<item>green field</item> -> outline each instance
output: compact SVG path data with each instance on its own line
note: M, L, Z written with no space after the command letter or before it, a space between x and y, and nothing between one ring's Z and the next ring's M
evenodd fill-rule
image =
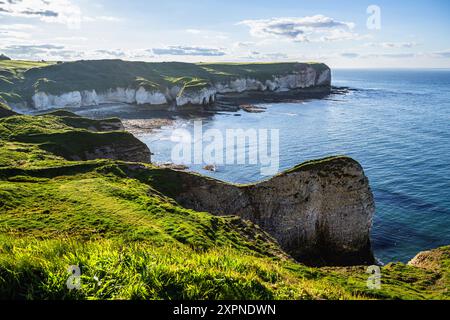
M119 87L128 88L137 88L141 86L149 90L160 90L164 92L166 88L177 85L185 90L195 90L207 87L214 83L227 81L239 78L251 78L264 81L273 79L274 76L280 76L290 74L306 64L298 63L251 63L247 64L235 63L201 63L197 64L174 62L151 63L143 62L133 62L118 60L97 60L93 61L81 61L61 63L18 61L0 61L0 98L8 102L13 103L29 101L32 95L38 91L43 91L48 93L57 94L73 91L92 90L103 91ZM326 65L319 63L307 63L318 71L328 69Z
M89 148L89 141L82 137L89 133L92 141L107 133L102 143L108 143L109 134L130 136L123 132L101 132L92 128L101 128L100 123L63 112L40 116L13 116L0 119L0 299L439 299L450 299L450 247L436 250L432 271L395 263L382 267L382 285L380 290L369 289L366 284L368 276L365 266L342 268L319 268L307 267L292 260L283 252L274 240L257 226L233 216L218 217L206 212L198 212L181 207L170 196L176 187L170 179L171 170L148 165L102 159L86 161L70 161L61 153L52 151L67 145L54 137L64 134L71 135L73 152ZM66 285L69 274L66 269L74 264L82 269L80 290L69 290ZM56 149L47 148L48 143L52 143ZM321 166L326 160L312 164ZM45 140L33 138L46 136Z

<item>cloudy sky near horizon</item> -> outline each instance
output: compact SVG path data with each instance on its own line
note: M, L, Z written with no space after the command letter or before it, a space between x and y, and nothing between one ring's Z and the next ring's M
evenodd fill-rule
M356 67L386 68L391 67L450 68L450 21L447 17L450 11L450 2L445 0L394 1L378 0L367 1L331 0L312 1L286 0L273 1L209 0L186 1L180 0L151 1L134 0L0 0L0 52L16 59L74 60L85 59L109 59L113 58L149 61L322 61L335 68ZM379 19L374 5L380 9Z

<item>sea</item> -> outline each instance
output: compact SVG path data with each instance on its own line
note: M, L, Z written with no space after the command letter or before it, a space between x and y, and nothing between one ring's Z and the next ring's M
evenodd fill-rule
M180 141L175 141L173 136L176 129L193 134L190 143L195 144L194 123L202 120L202 130L214 129L226 136L227 129L279 130L279 172L306 161L333 155L349 155L362 165L369 180L375 198L376 208L371 237L376 258L383 263L398 261L408 263L418 252L450 244L450 70L439 69L427 70L357 70L335 69L333 73L333 87L346 88L323 99L314 99L285 103L258 104L266 110L262 113L234 112L220 112L215 114L180 118L173 124L155 132L137 135L139 139L148 145L153 153L152 160L160 163L173 162L173 149ZM217 165L214 171L204 170L206 163L189 165L191 170L222 180L235 183L249 183L267 179L261 172L261 164L236 164Z

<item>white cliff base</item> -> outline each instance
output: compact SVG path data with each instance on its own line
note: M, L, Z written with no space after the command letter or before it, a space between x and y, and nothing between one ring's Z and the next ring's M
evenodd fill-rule
M158 105L173 104L174 106L197 105L208 105L215 102L217 94L230 93L240 93L252 91L266 92L283 92L296 89L310 88L320 86L329 86L331 82L331 74L329 69L318 73L313 67L308 67L300 72L283 76L275 76L270 80L263 81L250 78L245 78L235 79L225 83L218 83L197 90L193 89L188 90L184 90L178 86L167 88L163 92L159 91L147 91L143 86L136 89L130 88L119 88L111 89L101 92L94 90L75 91L64 93L59 95L55 95L44 92L36 92L32 97L33 107L38 110L69 107L80 107L98 105L112 103L124 103L142 105Z

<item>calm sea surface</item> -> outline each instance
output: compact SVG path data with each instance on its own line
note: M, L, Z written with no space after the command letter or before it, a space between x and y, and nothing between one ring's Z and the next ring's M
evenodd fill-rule
M343 95L333 95L325 100L312 100L299 103L264 104L268 112L257 114L240 112L238 117L230 112L203 119L203 129L219 129L223 133L230 128L280 129L280 171L307 160L338 154L349 155L361 163L369 178L376 200L377 209L372 234L372 240L376 255L382 262L397 261L407 261L420 251L444 245L450 245L450 70L414 70L335 70L332 85L348 87L354 89ZM234 165L220 166L215 173L203 170L201 165L193 165L190 169L229 182L246 183L266 179L260 173L260 165ZM174 128L166 128L155 134L139 136L155 153L153 160L159 162L171 161L171 152L174 145L169 139ZM193 131L193 121L178 120L175 126Z

